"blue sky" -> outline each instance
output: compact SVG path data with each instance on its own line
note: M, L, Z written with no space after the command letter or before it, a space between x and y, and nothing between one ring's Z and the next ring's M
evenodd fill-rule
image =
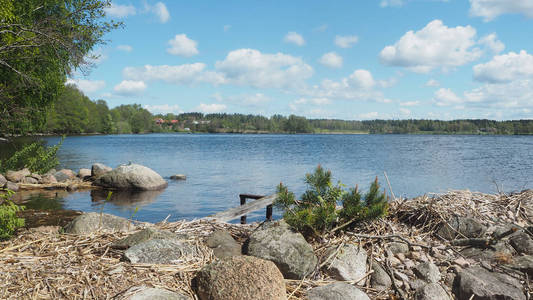
M106 35L109 42L94 49L94 54L99 55L91 72L86 75L76 74L68 81L76 84L92 99L105 99L111 107L123 104L138 103L154 113L201 111L205 113L222 112L270 115L277 114L294 114L314 118L334 118L354 120L373 119L406 119L413 118L446 119L469 118L510 119L533 118L533 0L401 0L325 1L131 1L116 0L107 11L107 16L124 22L125 27Z

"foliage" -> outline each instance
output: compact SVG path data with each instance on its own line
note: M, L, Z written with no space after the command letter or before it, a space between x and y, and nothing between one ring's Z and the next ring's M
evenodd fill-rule
M332 184L331 172L325 170L319 165L313 174L306 174L305 181L308 187L299 200L295 198L294 193L290 192L287 187L280 183L277 190L278 196L274 203L276 207L281 208L284 212L284 218L289 225L301 232L307 234L311 233L316 235L322 233L332 230L337 226L341 225L343 229L347 229L359 222L380 217L386 214L388 205L388 200L384 193L379 192L379 185L377 179L372 183L370 188L363 200L357 188L352 189L348 192L344 191L342 184L338 183L337 185ZM342 202L342 208L337 209L337 204Z
M23 168L27 168L32 172L40 174L43 174L56 167L59 163L57 157L57 153L63 142L64 138L63 136L58 144L51 147L46 147L40 142L35 142L25 145L22 149L17 151L8 159L4 161L0 161L0 171L4 172L8 170L18 170Z
M24 219L16 217L16 213L23 210L24 208L23 206L19 206L13 203L10 199L14 192L10 190L1 189L0 192L0 239L7 239L11 237L17 228L21 227L25 225Z

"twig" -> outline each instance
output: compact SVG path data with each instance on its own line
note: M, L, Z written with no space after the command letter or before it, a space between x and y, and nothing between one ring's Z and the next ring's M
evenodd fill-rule
M395 199L396 201L396 198L392 190L392 188L386 172L387 171L384 171L384 175L388 184L389 188L390 191L394 201Z

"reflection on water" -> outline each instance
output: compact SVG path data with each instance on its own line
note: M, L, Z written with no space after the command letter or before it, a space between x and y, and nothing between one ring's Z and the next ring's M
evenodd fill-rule
M25 191L20 191L13 195L12 200L18 203L22 203L27 209L42 210L57 210L64 209L64 198L70 194L64 190L27 190Z
M133 191L129 190L127 191L112 191L110 199L106 202L119 206L127 208L134 207L140 207L148 204L156 200L156 198L164 191ZM106 200L108 196L109 191L105 190L92 190L90 193L91 199L93 202L100 203Z

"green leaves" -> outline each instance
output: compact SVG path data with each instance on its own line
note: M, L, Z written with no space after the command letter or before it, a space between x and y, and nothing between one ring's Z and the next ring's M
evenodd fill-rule
M27 168L32 172L40 174L44 174L51 169L56 167L59 163L57 157L57 153L63 142L64 138L63 136L58 144L51 147L46 147L40 142L36 142L26 145L20 150L16 152L8 159L4 161L0 161L0 172L4 172L8 170L18 170L23 168Z
M4 189L0 189L0 240L10 238L16 230L16 229L25 225L24 219L16 217L16 213L25 209L23 206L19 206L13 203L10 199L14 193L12 191Z

